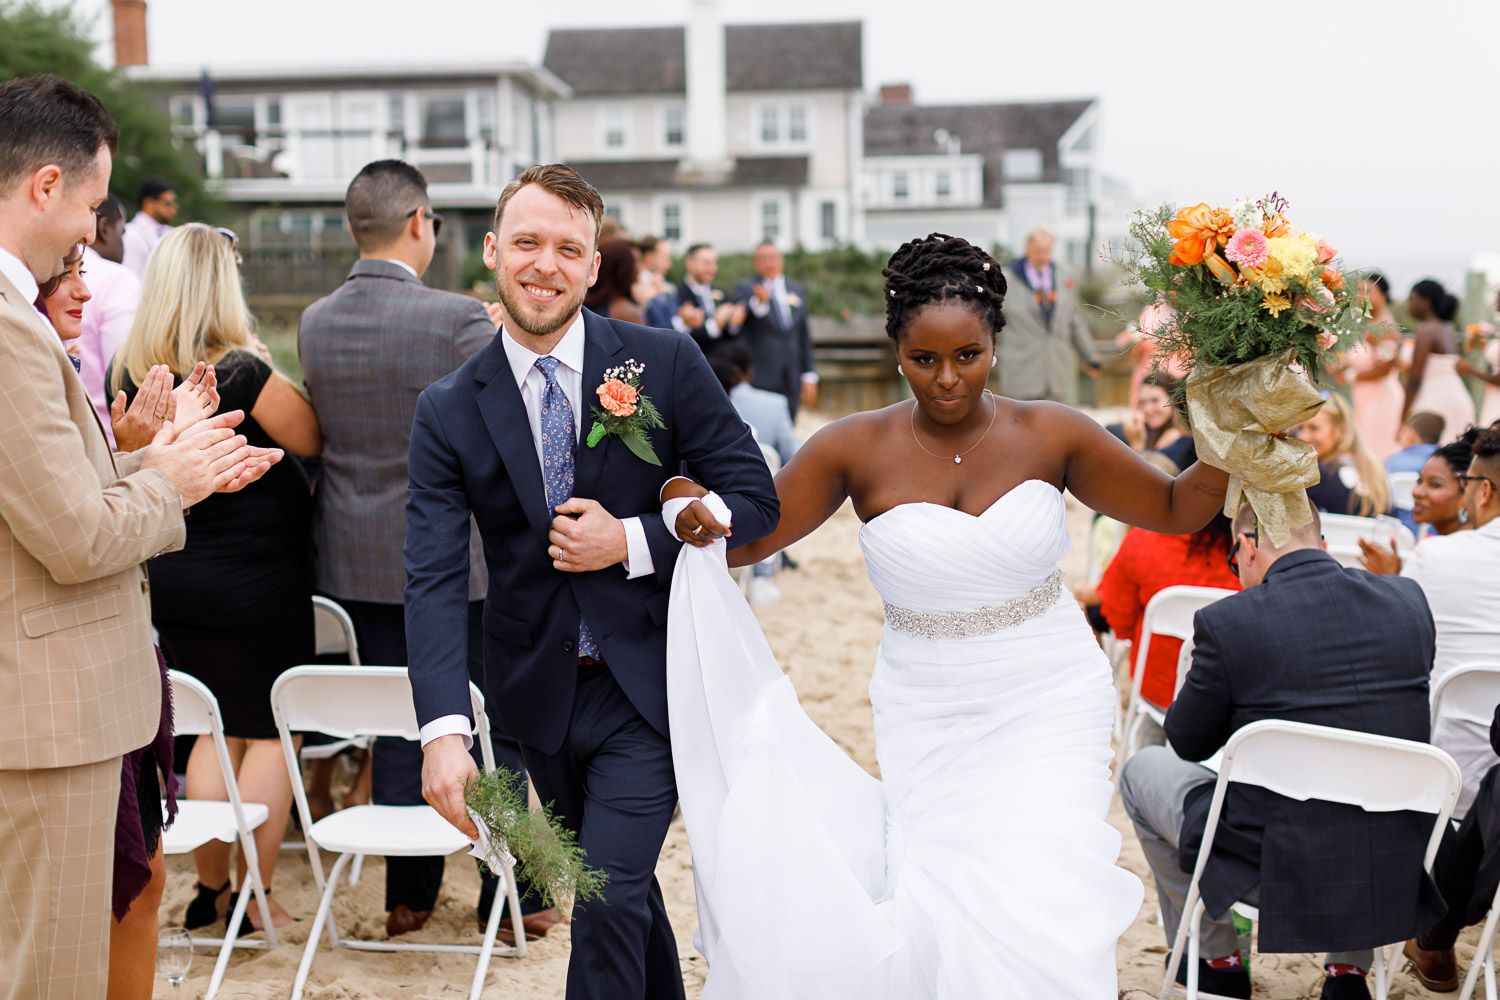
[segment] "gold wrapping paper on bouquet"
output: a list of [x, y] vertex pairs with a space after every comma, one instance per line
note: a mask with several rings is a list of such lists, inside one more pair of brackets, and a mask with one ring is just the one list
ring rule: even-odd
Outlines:
[[1188, 411], [1199, 459], [1230, 474], [1224, 513], [1233, 518], [1243, 498], [1253, 507], [1261, 530], [1277, 548], [1288, 543], [1291, 529], [1312, 522], [1305, 489], [1319, 481], [1316, 453], [1308, 443], [1276, 435], [1312, 417], [1324, 403], [1320, 393], [1295, 366], [1295, 350], [1289, 350], [1238, 365], [1195, 369], [1187, 380]]

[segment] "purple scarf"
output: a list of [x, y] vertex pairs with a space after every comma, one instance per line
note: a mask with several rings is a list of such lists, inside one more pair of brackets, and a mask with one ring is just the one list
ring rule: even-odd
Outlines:
[[151, 752], [164, 777], [167, 815], [163, 827], [170, 826], [177, 813], [177, 781], [173, 764], [173, 721], [171, 691], [167, 665], [159, 648], [154, 647], [162, 688], [162, 706], [157, 733], [152, 742], [125, 755], [122, 760], [121, 791], [117, 815], [112, 903], [113, 914], [117, 921], [123, 920], [131, 905], [149, 883], [151, 872], [138, 795], [138, 782], [144, 753]]

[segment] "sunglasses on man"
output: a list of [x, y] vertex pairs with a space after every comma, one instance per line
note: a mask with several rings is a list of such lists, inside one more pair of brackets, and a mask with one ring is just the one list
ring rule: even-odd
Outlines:
[[439, 233], [443, 219], [441, 214], [435, 212], [429, 208], [415, 208], [404, 215], [404, 218], [409, 219], [421, 211], [423, 218], [433, 220], [433, 234], [435, 239]]
[[[1239, 538], [1236, 537], [1227, 557], [1227, 564], [1232, 573], [1238, 576], [1239, 572], [1239, 565], [1237, 559], [1241, 545]], [[1258, 527], [1249, 534], [1250, 538], [1258, 545], [1259, 540]]]

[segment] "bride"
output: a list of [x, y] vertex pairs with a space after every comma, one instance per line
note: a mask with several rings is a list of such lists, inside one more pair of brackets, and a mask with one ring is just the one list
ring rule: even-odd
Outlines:
[[1087, 416], [1057, 403], [1014, 401], [987, 393], [1007, 282], [997, 261], [963, 240], [936, 234], [901, 246], [886, 267], [887, 329], [915, 399], [840, 419], [813, 436], [776, 478], [782, 520], [773, 535], [727, 552], [731, 567], [758, 561], [809, 534], [849, 499], [864, 524], [859, 537], [871, 581], [885, 602], [885, 624], [870, 686], [881, 780], [870, 777], [808, 720], [723, 565], [730, 511], [687, 479], [668, 484], [667, 524], [686, 541], [674, 577], [667, 646], [670, 719], [680, 798], [691, 844], [699, 906], [698, 947], [709, 963], [705, 1000], [982, 998], [1114, 998], [1116, 941], [1141, 906], [1140, 880], [1115, 865], [1121, 838], [1107, 823], [1113, 685], [1109, 667], [1077, 606], [1065, 598], [1057, 563], [1069, 546], [1062, 489], [1108, 516], [1163, 533], [1191, 533], [1222, 509], [1228, 476], [1200, 463], [1173, 479], [1147, 464]]

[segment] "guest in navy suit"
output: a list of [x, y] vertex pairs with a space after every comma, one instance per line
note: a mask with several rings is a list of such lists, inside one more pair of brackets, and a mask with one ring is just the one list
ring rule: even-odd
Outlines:
[[[1426, 599], [1413, 581], [1343, 568], [1322, 550], [1319, 521], [1293, 530], [1289, 543], [1278, 549], [1258, 533], [1248, 504], [1235, 520], [1232, 558], [1245, 589], [1202, 610], [1195, 617], [1192, 665], [1163, 726], [1171, 746], [1144, 747], [1123, 766], [1120, 792], [1155, 877], [1167, 940], [1173, 942], [1204, 830], [1217, 775], [1199, 764], [1222, 748], [1236, 730], [1261, 719], [1282, 719], [1425, 742], [1429, 734], [1428, 681], [1435, 649], [1435, 627]], [[1259, 949], [1264, 952], [1305, 952], [1328, 948], [1323, 998], [1367, 998], [1371, 948], [1407, 939], [1439, 919], [1445, 904], [1422, 864], [1434, 817], [1412, 812], [1365, 812], [1354, 805], [1292, 800], [1256, 786], [1231, 783], [1200, 889], [1205, 906], [1200, 985], [1213, 994], [1244, 998], [1252, 995], [1228, 907], [1241, 898], [1260, 907]]]
[[[490, 579], [482, 615], [486, 707], [519, 743], [533, 782], [607, 878], [604, 902], [582, 904], [575, 910], [567, 993], [569, 999], [634, 1000], [684, 996], [675, 941], [653, 872], [676, 802], [665, 685], [666, 619], [671, 579], [679, 545], [660, 518], [660, 489], [681, 468], [720, 495], [732, 511], [735, 544], [768, 535], [779, 516], [774, 486], [755, 443], [698, 352], [682, 336], [599, 317], [579, 307], [600, 266], [597, 241], [604, 208], [596, 190], [567, 166], [552, 165], [529, 168], [503, 191], [484, 250], [508, 318], [499, 336], [465, 364], [421, 393], [412, 430], [405, 548], [407, 633], [416, 712], [422, 727], [424, 797], [451, 823], [473, 837], [461, 796], [475, 766], [466, 749], [470, 724], [465, 639], [470, 515], [478, 526]], [[607, 371], [631, 362], [642, 367], [641, 388], [659, 411], [665, 427], [647, 432], [660, 466], [649, 464], [612, 436], [587, 446], [590, 404]], [[710, 538], [727, 532], [699, 503], [679, 515], [676, 530]]]
[[730, 303], [724, 291], [712, 284], [717, 271], [717, 254], [709, 244], [699, 243], [688, 248], [684, 260], [685, 275], [683, 281], [668, 297], [670, 301], [669, 325], [680, 332], [687, 333], [707, 353], [744, 321], [746, 313], [744, 306]]
[[780, 393], [787, 399], [793, 420], [800, 405], [816, 406], [818, 377], [815, 369], [806, 292], [802, 285], [785, 277], [783, 253], [768, 239], [756, 247], [753, 260], [756, 274], [737, 283], [729, 298], [745, 310], [737, 334], [750, 350], [754, 361], [756, 387]]

